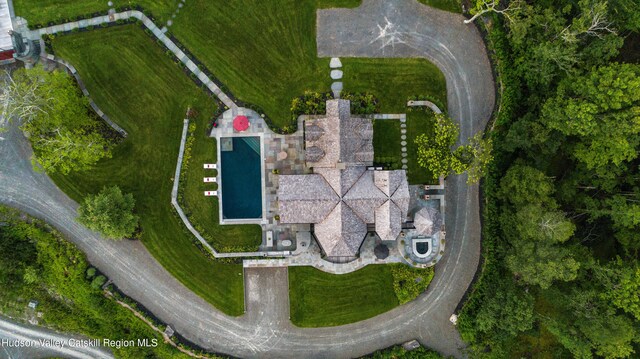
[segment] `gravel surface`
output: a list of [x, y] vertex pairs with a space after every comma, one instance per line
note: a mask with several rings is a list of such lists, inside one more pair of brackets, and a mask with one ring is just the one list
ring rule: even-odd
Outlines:
[[[327, 328], [297, 328], [288, 321], [287, 275], [285, 269], [249, 269], [245, 270], [247, 314], [238, 318], [226, 316], [191, 292], [159, 265], [139, 241], [107, 241], [75, 222], [77, 204], [60, 191], [45, 174], [33, 172], [30, 161], [31, 151], [21, 133], [13, 127], [0, 142], [0, 202], [17, 208], [46, 221], [58, 228], [87, 255], [90, 262], [108, 275], [120, 289], [143, 305], [189, 340], [207, 349], [240, 357], [315, 358], [347, 358], [363, 355], [382, 348], [413, 339], [446, 355], [461, 356], [462, 342], [455, 328], [448, 320], [471, 281], [477, 267], [480, 253], [480, 234], [478, 186], [467, 186], [463, 176], [450, 177], [447, 184], [447, 251], [436, 267], [436, 274], [427, 292], [414, 301], [368, 320], [344, 326]], [[494, 90], [489, 62], [479, 34], [472, 25], [463, 25], [463, 16], [426, 8], [411, 0], [388, 2], [380, 0], [364, 0], [362, 7], [355, 9], [321, 10], [318, 14], [318, 56], [426, 57], [440, 67], [447, 79], [449, 115], [461, 123], [461, 137], [466, 138], [485, 127], [493, 108]], [[381, 47], [378, 25], [385, 26], [387, 20], [395, 24], [400, 43]]]

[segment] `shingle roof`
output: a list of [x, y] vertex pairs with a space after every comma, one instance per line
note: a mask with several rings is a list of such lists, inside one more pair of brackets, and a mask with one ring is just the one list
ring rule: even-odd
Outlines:
[[349, 101], [341, 100], [328, 100], [326, 118], [311, 120], [305, 124], [306, 150], [307, 165], [314, 168], [314, 175], [280, 175], [278, 193], [281, 223], [313, 223], [315, 236], [328, 257], [355, 257], [366, 235], [368, 223], [375, 223], [375, 230], [383, 240], [394, 240], [400, 232], [408, 211], [409, 197], [407, 178], [405, 170], [385, 171], [367, 170], [366, 166], [373, 162], [373, 127], [370, 119], [351, 118]]
[[327, 217], [324, 221], [314, 226], [314, 232], [323, 249], [328, 257], [350, 257], [356, 255], [363, 240], [367, 232], [367, 225], [354, 213], [350, 207], [341, 201]]
[[373, 125], [370, 119], [350, 117], [350, 102], [346, 100], [329, 100], [326, 104], [326, 117], [308, 120], [305, 125], [306, 148], [318, 147], [324, 152], [324, 156], [306, 156], [307, 166], [316, 168], [323, 167], [335, 168], [337, 163], [342, 163], [349, 166], [364, 165], [371, 165], [373, 161]]
[[356, 255], [365, 236], [367, 223], [375, 223], [375, 230], [383, 240], [394, 240], [398, 235], [407, 213], [409, 201], [408, 185], [404, 171], [376, 171], [368, 170], [364, 167], [348, 167], [344, 170], [329, 168], [318, 168], [314, 174], [306, 175], [279, 175], [280, 185], [278, 191], [281, 223], [315, 223], [314, 232], [319, 243], [329, 257], [352, 257]]
[[305, 153], [306, 155], [306, 159], [309, 161], [317, 161], [321, 159], [325, 154], [325, 153], [320, 147], [316, 146], [313, 146], [309, 148], [308, 147]]
[[375, 211], [375, 227], [377, 235], [383, 240], [395, 240], [401, 232], [402, 224], [401, 209], [391, 200], [387, 200], [384, 204], [378, 207]]
[[320, 138], [325, 132], [322, 128], [314, 124], [310, 124], [310, 125], [305, 126], [305, 136], [306, 140], [310, 141], [314, 141]]
[[323, 220], [337, 204], [339, 197], [327, 183], [322, 176], [315, 174], [308, 175], [287, 175], [279, 176], [279, 187], [278, 192], [280, 220], [284, 223], [317, 223]]
[[429, 207], [425, 207], [416, 212], [414, 216], [414, 225], [417, 231], [421, 234], [427, 236], [431, 236], [440, 231], [442, 223], [441, 215], [437, 209]]

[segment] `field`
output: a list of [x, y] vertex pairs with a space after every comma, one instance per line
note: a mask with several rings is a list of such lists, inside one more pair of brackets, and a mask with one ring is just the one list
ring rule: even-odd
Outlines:
[[118, 185], [126, 192], [132, 192], [136, 200], [136, 209], [141, 218], [143, 243], [159, 262], [178, 279], [203, 298], [230, 315], [243, 314], [243, 284], [240, 265], [222, 263], [210, 260], [192, 243], [192, 235], [186, 233], [182, 223], [172, 211], [170, 195], [184, 117], [189, 106], [199, 109], [201, 115], [197, 120], [200, 127], [204, 127], [206, 115], [214, 110], [214, 102], [187, 77], [142, 30], [131, 25], [58, 37], [52, 42], [57, 55], [71, 62], [77, 68], [93, 98], [106, 113], [129, 133], [127, 139], [115, 148], [112, 159], [100, 161], [91, 171], [53, 176], [56, 184], [78, 202], [86, 195], [98, 192], [103, 186]]
[[434, 274], [434, 268], [418, 269], [398, 263], [382, 265], [370, 265], [351, 273], [337, 275], [327, 273], [311, 267], [289, 267], [290, 304], [291, 320], [295, 325], [303, 327], [312, 327], [335, 326], [351, 323], [370, 318], [415, 299], [428, 288]]
[[[16, 14], [27, 19], [30, 25], [40, 24], [45, 26], [49, 21], [76, 20], [76, 16], [84, 16], [99, 12], [104, 12], [108, 10], [108, 1], [100, 0], [19, 0], [14, 2], [14, 9]], [[166, 22], [170, 16], [178, 7], [179, 0], [139, 0], [131, 1], [113, 0], [114, 7], [138, 5], [151, 12], [155, 17], [157, 21]]]
[[393, 277], [389, 267], [381, 265], [371, 265], [352, 273], [339, 275], [329, 274], [311, 267], [290, 267], [289, 272], [291, 315], [292, 322], [297, 326], [308, 327], [334, 326], [354, 322], [372, 317], [387, 311], [397, 306], [398, 302], [393, 290]]
[[384, 119], [382, 120], [374, 120], [374, 136], [373, 140], [374, 152], [374, 164], [381, 165], [394, 169], [400, 169], [402, 165], [401, 160], [401, 149], [400, 138], [401, 134], [400, 123], [398, 120], [390, 119]]

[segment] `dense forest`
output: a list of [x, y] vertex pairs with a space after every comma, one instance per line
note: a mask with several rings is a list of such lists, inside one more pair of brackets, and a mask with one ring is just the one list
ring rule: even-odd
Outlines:
[[640, 157], [640, 72], [639, 57], [640, 3], [636, 0], [537, 0], [515, 1], [487, 13], [490, 19], [486, 22], [488, 43], [494, 58], [501, 101], [490, 135], [494, 144], [494, 160], [483, 183], [483, 262], [480, 275], [460, 316], [459, 327], [463, 337], [470, 345], [470, 356], [493, 358], [640, 357]]

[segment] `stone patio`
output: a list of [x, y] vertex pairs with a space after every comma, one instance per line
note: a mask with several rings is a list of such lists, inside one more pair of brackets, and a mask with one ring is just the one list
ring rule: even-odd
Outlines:
[[[298, 119], [298, 131], [292, 134], [282, 135], [271, 131], [261, 115], [250, 109], [241, 107], [234, 109], [228, 109], [218, 120], [218, 127], [212, 129], [210, 136], [216, 138], [220, 144], [220, 137], [257, 136], [261, 138], [263, 169], [263, 217], [259, 222], [263, 229], [263, 243], [260, 250], [294, 251], [297, 247], [297, 232], [309, 232], [309, 225], [278, 224], [274, 217], [277, 215], [278, 204], [276, 195], [278, 186], [278, 174], [300, 174], [309, 172], [304, 165], [303, 116]], [[233, 119], [239, 115], [245, 115], [249, 120], [250, 126], [246, 131], [238, 132], [233, 129]], [[273, 231], [273, 246], [267, 248], [266, 235], [267, 231]], [[291, 241], [291, 246], [282, 246], [285, 240]], [[218, 183], [221, 183], [220, 172], [218, 172]]]

